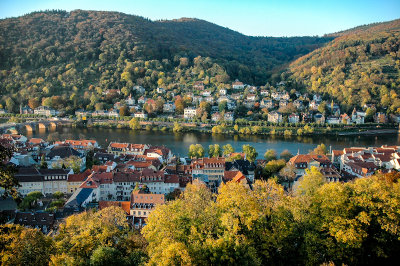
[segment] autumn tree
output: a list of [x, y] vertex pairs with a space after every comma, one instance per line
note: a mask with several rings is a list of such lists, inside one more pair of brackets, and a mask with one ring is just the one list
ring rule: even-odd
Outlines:
[[226, 158], [227, 157], [231, 154], [235, 152], [235, 151], [231, 144], [227, 144], [222, 147], [223, 149], [223, 154]]
[[242, 148], [242, 150], [246, 157], [246, 161], [247, 160], [251, 162], [254, 162], [258, 155], [258, 154], [255, 148], [249, 145], [243, 145]]
[[325, 145], [325, 144], [321, 143], [323, 144], [318, 145], [313, 151], [312, 153], [319, 155], [325, 155], [329, 152], [328, 151]]
[[142, 129], [141, 128], [141, 126], [139, 121], [138, 118], [132, 118], [129, 122], [129, 127], [134, 130]]
[[0, 256], [2, 265], [49, 265], [51, 255], [55, 250], [53, 241], [51, 237], [46, 236], [37, 229], [25, 228], [18, 225], [6, 224], [8, 225], [0, 225]]
[[20, 197], [17, 188], [19, 187], [19, 183], [18, 182], [14, 176], [14, 174], [16, 170], [10, 165], [6, 163], [12, 157], [13, 153], [13, 148], [2, 146], [4, 145], [0, 144], [0, 187], [4, 190], [1, 196], [4, 197], [12, 196], [14, 200], [18, 202], [20, 201]]

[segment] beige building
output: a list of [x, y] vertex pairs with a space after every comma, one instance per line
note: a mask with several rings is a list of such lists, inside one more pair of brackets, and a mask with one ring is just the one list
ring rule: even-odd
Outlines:
[[145, 223], [145, 219], [147, 218], [157, 205], [164, 204], [165, 202], [165, 198], [164, 194], [152, 194], [142, 193], [138, 190], [131, 193], [131, 198], [130, 215], [133, 216], [133, 220], [134, 226], [138, 228], [142, 227]]
[[47, 169], [25, 168], [20, 168], [18, 172], [15, 176], [21, 186], [17, 190], [24, 196], [31, 192], [35, 191], [39, 191], [45, 195], [49, 195], [53, 194], [58, 191], [64, 193], [68, 193], [68, 186], [67, 184], [68, 176], [73, 173], [72, 169]]

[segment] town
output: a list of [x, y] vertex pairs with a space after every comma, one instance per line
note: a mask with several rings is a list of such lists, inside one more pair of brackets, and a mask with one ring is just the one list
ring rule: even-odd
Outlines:
[[[96, 140], [69, 140], [49, 142], [39, 138], [28, 138], [22, 135], [12, 134], [3, 134], [0, 138], [1, 146], [14, 148], [13, 155], [6, 163], [17, 168], [15, 177], [19, 184], [18, 191], [24, 200], [18, 207], [18, 211], [9, 212], [8, 218], [19, 224], [41, 229], [47, 234], [57, 222], [55, 217], [62, 219], [72, 214], [81, 212], [89, 208], [104, 208], [110, 206], [121, 206], [135, 228], [142, 228], [146, 223], [146, 219], [155, 207], [179, 196], [185, 189], [188, 184], [196, 180], [205, 184], [212, 192], [217, 193], [221, 184], [230, 181], [240, 183], [251, 188], [256, 179], [276, 178], [289, 191], [293, 188], [298, 180], [314, 167], [325, 177], [327, 182], [346, 182], [371, 176], [377, 172], [385, 173], [400, 170], [400, 146], [364, 147], [353, 147], [330, 151], [322, 144], [308, 154], [293, 155], [288, 151], [284, 151], [278, 156], [274, 150], [266, 150], [264, 159], [258, 159], [255, 149], [249, 145], [243, 145], [243, 151], [234, 151], [231, 145], [221, 147], [217, 144], [208, 146], [208, 157], [204, 148], [200, 145], [191, 145], [187, 157], [177, 157], [167, 146], [155, 146], [144, 144], [110, 142], [108, 147], [100, 147]], [[39, 195], [47, 202], [47, 206], [32, 204], [32, 195]]]
[[[44, 99], [41, 104], [36, 98], [31, 98], [26, 106], [20, 106], [19, 115], [35, 115], [39, 117], [73, 117], [79, 121], [91, 119], [97, 120], [133, 117], [143, 121], [176, 121], [180, 119], [190, 122], [199, 122], [212, 125], [218, 123], [239, 123], [244, 118], [249, 121], [265, 121], [272, 125], [277, 124], [315, 124], [333, 127], [355, 125], [371, 124], [400, 123], [400, 116], [393, 113], [387, 114], [385, 110], [380, 110], [373, 104], [366, 104], [350, 110], [346, 113], [338, 103], [328, 97], [317, 94], [301, 93], [294, 89], [290, 89], [290, 84], [282, 81], [273, 86], [268, 84], [260, 87], [249, 85], [237, 80], [226, 87], [220, 88], [208, 86], [202, 81], [195, 81], [192, 85], [180, 89], [178, 95], [174, 90], [158, 87], [154, 91], [135, 84], [132, 88], [99, 90], [93, 94], [99, 94], [93, 111], [81, 109], [76, 109], [72, 116], [72, 110], [66, 113], [64, 109], [57, 110], [50, 107], [57, 105], [53, 102], [59, 102], [58, 96]], [[13, 102], [5, 109], [0, 109], [0, 115], [7, 118], [16, 114], [6, 110], [13, 110]], [[296, 135], [302, 132], [291, 132]], [[110, 109], [102, 109], [108, 105]], [[104, 99], [107, 103], [100, 102]]]

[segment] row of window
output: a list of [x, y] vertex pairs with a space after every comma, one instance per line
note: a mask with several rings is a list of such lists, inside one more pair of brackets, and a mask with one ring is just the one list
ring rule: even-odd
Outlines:
[[68, 178], [64, 175], [56, 175], [54, 176], [46, 176], [45, 175], [44, 180], [65, 180]]
[[[137, 212], [137, 215], [142, 215], [142, 211], [133, 211], [132, 214], [135, 215], [136, 215]], [[143, 215], [151, 214], [150, 213], [150, 211], [145, 212], [147, 211], [143, 211]]]

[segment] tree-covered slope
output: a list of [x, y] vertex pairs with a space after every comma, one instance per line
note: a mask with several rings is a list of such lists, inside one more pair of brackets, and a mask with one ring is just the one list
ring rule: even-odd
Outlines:
[[390, 112], [400, 113], [400, 50], [400, 19], [388, 22], [361, 26], [353, 29], [333, 34], [330, 36], [339, 36], [325, 46], [301, 57], [291, 64], [289, 74], [291, 79], [302, 85], [310, 92], [317, 92], [334, 97], [343, 105], [349, 109], [355, 106], [359, 106], [368, 103], [376, 104], [377, 107]]
[[[1, 104], [5, 105], [7, 100], [17, 106], [21, 103], [26, 105], [28, 98], [36, 97], [40, 103], [44, 97], [59, 96], [66, 102], [72, 97], [81, 96], [88, 92], [92, 94], [89, 88], [112, 89], [130, 88], [136, 84], [152, 89], [160, 85], [174, 87], [179, 81], [185, 86], [197, 79], [212, 78], [220, 78], [216, 84], [227, 83], [237, 78], [248, 83], [264, 84], [272, 74], [286, 66], [290, 61], [319, 47], [332, 38], [305, 37], [289, 38], [250, 37], [205, 21], [194, 19], [184, 19], [169, 21], [151, 21], [141, 17], [114, 12], [104, 12], [76, 10], [71, 12], [59, 11], [36, 12], [20, 17], [0, 20], [0, 78]], [[200, 77], [193, 75], [194, 59], [199, 55], [206, 60], [206, 69]], [[121, 78], [123, 71], [129, 74]], [[93, 96], [86, 94], [86, 98]]]

